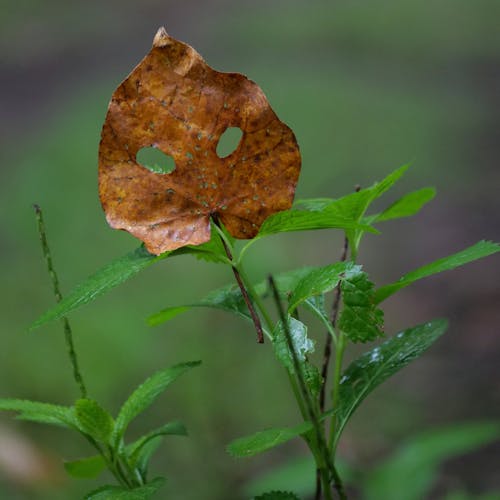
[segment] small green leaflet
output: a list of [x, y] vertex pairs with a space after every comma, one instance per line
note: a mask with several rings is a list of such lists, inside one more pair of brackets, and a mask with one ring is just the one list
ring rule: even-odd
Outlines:
[[147, 477], [149, 463], [153, 455], [159, 447], [163, 439], [161, 435], [150, 440], [142, 446], [135, 458], [135, 466], [140, 472], [143, 477]]
[[407, 194], [391, 205], [381, 213], [370, 216], [367, 217], [365, 222], [369, 224], [377, 222], [381, 222], [394, 219], [412, 216], [418, 213], [422, 207], [434, 198], [436, 194], [436, 189], [428, 187]]
[[[380, 462], [366, 474], [366, 478], [362, 481], [363, 487], [363, 498], [367, 500], [377, 500], [381, 499], [394, 500], [419, 500], [423, 498], [428, 498], [439, 474], [439, 468], [445, 460], [471, 452], [482, 446], [500, 440], [500, 423], [492, 421], [487, 422], [474, 422], [450, 425], [424, 432], [410, 438], [403, 446], [387, 459]], [[412, 488], [407, 488], [410, 483]]]
[[380, 288], [375, 292], [375, 300], [378, 304], [399, 290], [420, 279], [445, 271], [450, 270], [481, 258], [491, 255], [500, 251], [500, 245], [489, 241], [480, 241], [478, 243], [450, 256], [439, 259], [405, 275], [396, 282]]
[[374, 298], [374, 286], [365, 273], [358, 270], [358, 272], [341, 281], [342, 298], [344, 306], [339, 318], [338, 327], [352, 342], [365, 342], [372, 341], [379, 337], [383, 336], [383, 328], [384, 316], [383, 311], [377, 308]]
[[12, 399], [0, 399], [0, 410], [19, 412], [18, 418], [21, 419], [41, 423], [57, 425], [74, 429], [78, 428], [78, 424], [75, 417], [73, 407], [64, 406], [26, 400]]
[[418, 357], [432, 345], [445, 331], [447, 327], [447, 320], [435, 320], [403, 331], [357, 359], [344, 371], [340, 383], [339, 406], [335, 414], [337, 419], [335, 438], [336, 444], [347, 422], [362, 401], [380, 384]]
[[75, 404], [75, 414], [78, 421], [80, 430], [87, 434], [97, 441], [108, 445], [114, 426], [114, 422], [112, 416], [95, 401], [90, 399], [78, 399]]
[[73, 461], [64, 462], [64, 467], [67, 473], [72, 477], [80, 479], [87, 479], [96, 477], [105, 470], [106, 464], [101, 454]]
[[261, 431], [249, 436], [239, 438], [233, 441], [226, 447], [229, 454], [235, 457], [249, 457], [268, 450], [274, 447], [284, 443], [300, 435], [310, 432], [314, 428], [311, 422], [304, 422], [296, 426], [288, 428], [272, 429]]
[[200, 365], [201, 361], [193, 361], [175, 365], [169, 368], [157, 372], [149, 378], [134, 391], [122, 406], [115, 422], [112, 441], [117, 446], [122, 438], [129, 423], [139, 414], [149, 407], [162, 392], [173, 382], [184, 373], [192, 368]]
[[312, 212], [303, 210], [289, 210], [276, 213], [267, 218], [261, 227], [256, 239], [273, 234], [288, 232], [324, 229], [347, 229], [364, 231], [374, 233], [378, 233], [378, 231], [369, 225], [363, 224], [328, 210], [328, 206], [325, 210]]
[[131, 464], [133, 467], [137, 462], [138, 458], [145, 445], [154, 439], [159, 437], [163, 437], [167, 435], [174, 435], [187, 436], [187, 431], [184, 425], [180, 422], [174, 421], [176, 422], [171, 422], [159, 428], [152, 431], [138, 439], [133, 443], [127, 446], [126, 450]]
[[[354, 222], [359, 222], [369, 206], [372, 202], [383, 194], [402, 177], [409, 167], [409, 163], [399, 168], [390, 174], [383, 180], [374, 184], [368, 188], [362, 189], [356, 192], [337, 199], [322, 198], [318, 198], [307, 200], [300, 200], [296, 202], [295, 206], [309, 211], [316, 212], [336, 213], [338, 216]], [[359, 229], [354, 227], [349, 229]]]
[[341, 279], [349, 277], [360, 272], [362, 266], [357, 266], [350, 262], [339, 262], [334, 264], [311, 269], [295, 286], [289, 299], [289, 312], [293, 312], [300, 303], [313, 296], [321, 295], [335, 288]]
[[[247, 320], [252, 321], [240, 291], [237, 285], [231, 284], [212, 291], [205, 297], [199, 301], [191, 304], [178, 306], [168, 307], [150, 316], [147, 321], [150, 326], [156, 326], [194, 307], [214, 308], [235, 314]], [[299, 280], [313, 268], [305, 267], [276, 275], [275, 279], [280, 292], [284, 295], [291, 291]], [[256, 293], [260, 296], [266, 295], [267, 287], [267, 282], [263, 281], [254, 286]]]
[[155, 326], [167, 321], [180, 314], [194, 307], [198, 307], [213, 308], [230, 312], [246, 319], [251, 319], [246, 305], [239, 289], [236, 285], [231, 284], [215, 290], [211, 292], [204, 298], [198, 302], [180, 306], [168, 307], [149, 317], [147, 321], [150, 326]]
[[[306, 325], [289, 315], [288, 319], [289, 323], [289, 329], [294, 347], [298, 360], [302, 363], [306, 361], [306, 355], [310, 353], [314, 352], [314, 343], [307, 335], [307, 329]], [[276, 357], [287, 369], [291, 374], [295, 373], [294, 365], [292, 355], [290, 351], [286, 337], [284, 326], [280, 319], [277, 323], [272, 336], [272, 340]]]
[[158, 256], [152, 255], [142, 246], [120, 258], [113, 261], [99, 270], [80, 284], [62, 300], [56, 305], [47, 311], [31, 325], [30, 330], [33, 330], [50, 321], [62, 318], [72, 311], [94, 300], [101, 295], [129, 279], [151, 265], [168, 257], [171, 252], [166, 252]]
[[165, 478], [155, 478], [154, 480], [143, 486], [132, 489], [128, 489], [118, 486], [107, 485], [85, 495], [85, 500], [146, 500], [150, 498], [165, 484]]

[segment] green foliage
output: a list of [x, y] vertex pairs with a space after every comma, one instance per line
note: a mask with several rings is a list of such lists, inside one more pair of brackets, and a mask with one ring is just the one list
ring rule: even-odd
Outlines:
[[106, 469], [106, 463], [102, 455], [94, 455], [94, 456], [72, 461], [68, 461], [64, 463], [64, 467], [67, 473], [71, 476], [78, 479], [88, 479], [97, 477]]
[[351, 262], [339, 262], [334, 264], [313, 269], [302, 278], [296, 285], [293, 290], [289, 299], [289, 312], [293, 312], [301, 303], [311, 297], [325, 294], [335, 288], [342, 279], [346, 279], [360, 272], [361, 266], [356, 266]]
[[[160, 438], [169, 435], [187, 436], [187, 431], [184, 425], [180, 422], [175, 421], [168, 423], [163, 426], [148, 433], [135, 441], [126, 448], [129, 459], [131, 465], [134, 466], [139, 462], [141, 458], [144, 459], [144, 452], [146, 445], [152, 441], [157, 441], [156, 438]], [[159, 443], [162, 440], [158, 440]]]
[[134, 391], [125, 402], [121, 408], [115, 422], [112, 439], [117, 448], [130, 422], [138, 415], [150, 406], [161, 393], [173, 382], [184, 373], [192, 368], [200, 365], [201, 361], [193, 361], [191, 362], [181, 363], [161, 371], [159, 371], [149, 378]]
[[436, 196], [436, 190], [433, 188], [422, 188], [422, 189], [406, 194], [379, 214], [373, 215], [366, 218], [367, 223], [383, 222], [394, 219], [412, 216], [418, 213], [424, 205], [431, 201]]
[[50, 321], [62, 318], [72, 311], [94, 300], [101, 295], [131, 278], [151, 265], [168, 257], [171, 253], [167, 252], [159, 256], [152, 255], [142, 245], [133, 251], [103, 267], [79, 285], [55, 306], [47, 311], [32, 324], [30, 329], [33, 330]]
[[500, 424], [496, 422], [475, 422], [454, 425], [421, 433], [413, 437], [388, 458], [370, 470], [365, 476], [363, 482], [363, 497], [367, 500], [378, 500], [382, 498], [388, 500], [417, 500], [428, 497], [437, 477], [439, 468], [444, 461], [458, 455], [470, 452], [484, 445], [500, 439]]
[[451, 270], [463, 265], [496, 253], [500, 251], [500, 245], [487, 241], [481, 241], [461, 251], [450, 256], [439, 259], [405, 275], [396, 282], [385, 286], [378, 289], [375, 295], [375, 299], [378, 303], [384, 300], [399, 290], [418, 280], [444, 271]]
[[122, 487], [109, 485], [104, 486], [85, 495], [85, 500], [146, 500], [152, 497], [163, 486], [165, 481], [164, 478], [156, 478], [146, 485], [130, 489]]
[[[288, 326], [295, 352], [300, 362], [305, 362], [307, 358], [307, 354], [314, 352], [314, 343], [307, 335], [307, 329], [306, 325], [292, 317], [288, 316]], [[280, 319], [277, 323], [274, 331], [272, 337], [273, 344], [276, 357], [287, 369], [290, 373], [294, 374], [295, 372], [292, 356], [286, 339], [285, 326]]]
[[396, 335], [352, 362], [342, 375], [339, 388], [339, 404], [335, 416], [338, 423], [335, 432], [335, 440], [338, 440], [347, 422], [362, 401], [379, 385], [426, 351], [446, 330], [448, 323], [444, 320], [436, 320], [406, 330]]
[[74, 414], [73, 408], [64, 406], [26, 400], [12, 399], [0, 399], [0, 410], [14, 411], [19, 413], [18, 418], [24, 420], [47, 424], [51, 424], [74, 429], [78, 428], [78, 423]]
[[[214, 290], [201, 300], [187, 305], [168, 307], [152, 315], [148, 319], [149, 326], [156, 326], [174, 317], [195, 307], [212, 308], [232, 313], [246, 320], [252, 320], [249, 313], [238, 285], [231, 284]], [[276, 275], [275, 279], [282, 295], [285, 296], [297, 285], [295, 284], [313, 268], [305, 267]], [[256, 294], [260, 297], [266, 296], [267, 290], [267, 282], [263, 281], [255, 285], [254, 289]]]
[[235, 457], [250, 457], [268, 450], [289, 441], [294, 438], [307, 433], [314, 429], [311, 422], [306, 421], [293, 427], [286, 428], [270, 429], [258, 432], [254, 434], [236, 439], [227, 445], [227, 450], [229, 454]]
[[114, 421], [111, 415], [95, 401], [90, 399], [78, 399], [75, 404], [75, 414], [81, 431], [90, 436], [97, 441], [106, 444], [108, 444], [114, 428]]
[[[149, 325], [157, 325], [195, 307], [207, 307], [229, 312], [254, 324], [258, 332], [264, 331], [270, 339], [276, 359], [286, 371], [304, 422], [292, 427], [270, 429], [234, 440], [226, 448], [233, 457], [252, 457], [301, 435], [309, 448], [321, 480], [326, 500], [332, 499], [324, 485], [335, 482], [339, 498], [345, 498], [337, 471], [336, 452], [338, 441], [347, 423], [363, 400], [379, 385], [426, 351], [446, 331], [447, 321], [437, 320], [407, 329], [360, 356], [342, 373], [343, 351], [353, 343], [374, 341], [383, 335], [384, 315], [378, 305], [389, 296], [419, 279], [460, 266], [499, 251], [500, 245], [484, 241], [407, 274], [396, 282], [377, 289], [356, 261], [360, 241], [365, 232], [378, 233], [373, 224], [416, 214], [435, 196], [434, 188], [425, 188], [406, 194], [381, 212], [367, 216], [371, 204], [391, 188], [409, 168], [405, 165], [371, 186], [338, 199], [320, 198], [298, 201], [292, 209], [272, 215], [263, 224], [257, 236], [237, 252], [235, 241], [217, 221], [211, 223], [211, 238], [209, 242], [154, 256], [141, 247], [106, 266], [78, 286], [64, 299], [40, 317], [31, 328], [62, 317], [106, 292], [153, 264], [168, 257], [189, 254], [206, 261], [229, 265], [237, 276], [238, 285], [230, 285], [214, 290], [199, 301], [165, 308], [148, 319]], [[86, 397], [86, 390], [77, 368], [76, 355], [71, 353], [76, 378], [80, 377], [82, 397], [71, 407], [13, 399], [0, 399], [0, 410], [16, 411], [21, 419], [67, 427], [81, 433], [100, 454], [65, 463], [66, 473], [77, 478], [95, 478], [107, 467], [119, 485], [106, 485], [88, 494], [87, 499], [148, 499], [164, 484], [161, 477], [148, 482], [149, 461], [166, 435], [188, 435], [181, 422], [170, 422], [148, 432], [131, 443], [124, 442], [129, 423], [147, 409], [177, 378], [201, 362], [195, 361], [178, 364], [155, 373], [136, 389], [123, 404], [115, 420], [98, 402]], [[420, 436], [367, 474], [358, 474], [366, 498], [417, 500], [428, 494], [440, 463], [454, 454], [468, 451], [499, 436], [499, 426], [491, 424], [471, 425]], [[243, 256], [250, 245], [264, 237], [279, 233], [328, 228], [343, 229], [352, 259], [318, 267], [305, 267], [282, 273], [269, 280], [254, 284], [248, 280], [243, 268]], [[303, 316], [304, 310], [314, 315], [328, 331], [324, 352], [329, 353], [333, 346], [335, 363], [330, 398], [325, 402], [327, 369], [331, 361], [327, 353], [318, 367], [314, 356], [315, 342], [309, 335]], [[297, 499], [288, 483], [281, 486], [266, 486], [254, 491], [269, 491], [254, 498], [265, 500]], [[279, 314], [275, 322], [265, 305], [272, 297]], [[327, 314], [325, 304], [335, 303], [331, 314]], [[289, 304], [285, 312], [281, 306], [284, 300]], [[46, 258], [51, 260], [45, 241]], [[411, 481], [411, 495], [406, 492]], [[331, 417], [331, 426], [324, 424]], [[66, 335], [72, 336], [68, 325]], [[336, 288], [338, 295], [330, 295]]]
[[328, 206], [323, 210], [316, 210], [312, 212], [304, 210], [290, 210], [276, 213], [268, 218], [261, 227], [256, 239], [273, 234], [288, 232], [337, 228], [340, 229], [366, 231], [366, 232], [375, 233], [378, 231], [369, 225], [360, 223], [349, 218], [338, 214], [331, 210], [330, 211]]
[[340, 282], [344, 306], [339, 321], [339, 329], [353, 342], [366, 342], [374, 340], [379, 337], [383, 336], [383, 328], [384, 316], [383, 311], [376, 307], [374, 296], [374, 284], [368, 280], [366, 273], [358, 271]]

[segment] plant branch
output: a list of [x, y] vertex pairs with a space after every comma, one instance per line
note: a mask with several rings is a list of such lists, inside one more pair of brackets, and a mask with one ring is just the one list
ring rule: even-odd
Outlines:
[[[264, 343], [264, 335], [260, 318], [252, 302], [252, 300], [245, 286], [239, 270], [233, 262], [233, 256], [228, 244], [225, 239], [219, 235], [227, 256], [232, 263], [232, 270], [243, 297], [248, 309], [256, 330], [258, 343]], [[217, 215], [213, 214], [212, 218], [216, 226], [220, 229], [220, 223]]]
[[[328, 372], [332, 349], [332, 336], [329, 331], [326, 334], [321, 375], [322, 379], [319, 401], [321, 414], [323, 413], [325, 408], [325, 400]], [[341, 295], [341, 287], [339, 282], [335, 289], [335, 295], [330, 319], [331, 321], [332, 328], [335, 329], [339, 312], [339, 308]], [[340, 261], [345, 262], [347, 258], [348, 248], [348, 240], [345, 236], [343, 249]]]
[[330, 475], [333, 480], [334, 484], [341, 499], [345, 499], [342, 483], [329, 454], [320, 422], [316, 413], [312, 399], [304, 378], [301, 365], [293, 341], [289, 327], [289, 323], [282, 305], [277, 287], [272, 276], [269, 276], [269, 282], [278, 311], [280, 319], [283, 325], [285, 336], [299, 384], [299, 388], [306, 407], [307, 415], [313, 426], [316, 442], [322, 456], [322, 460], [328, 471], [323, 470], [322, 479], [325, 491], [325, 496], [327, 499], [331, 498], [330, 483]]
[[[48, 244], [44, 222], [41, 208], [35, 204], [34, 207], [42, 249], [47, 265], [48, 271], [52, 281], [53, 291], [57, 302], [62, 301], [62, 296], [57, 275], [53, 265], [50, 249]], [[80, 390], [81, 398], [87, 398], [87, 391], [79, 367], [77, 356], [74, 346], [72, 331], [70, 324], [66, 316], [62, 318], [66, 344], [68, 353], [73, 370], [73, 377]]]

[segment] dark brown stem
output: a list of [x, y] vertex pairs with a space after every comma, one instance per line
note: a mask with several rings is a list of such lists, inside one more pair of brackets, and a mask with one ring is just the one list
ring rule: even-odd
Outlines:
[[[258, 343], [264, 343], [264, 337], [262, 325], [258, 314], [253, 304], [250, 296], [244, 284], [239, 271], [236, 266], [232, 265], [232, 270], [239, 287], [244, 300], [246, 304], [255, 327], [257, 334], [257, 339]], [[224, 247], [228, 259], [232, 262], [233, 258], [231, 251], [223, 237], [220, 237], [221, 241]], [[216, 213], [212, 217], [213, 222], [220, 228], [220, 223]]]
[[[325, 409], [325, 401], [326, 389], [329, 365], [332, 349], [332, 336], [329, 331], [326, 334], [321, 375], [322, 377], [322, 382], [319, 401], [321, 414]], [[332, 305], [332, 308], [330, 320], [333, 328], [335, 329], [338, 317], [341, 294], [340, 282], [336, 287], [334, 301]], [[345, 237], [343, 249], [340, 261], [345, 262], [347, 258], [348, 248], [348, 239]]]

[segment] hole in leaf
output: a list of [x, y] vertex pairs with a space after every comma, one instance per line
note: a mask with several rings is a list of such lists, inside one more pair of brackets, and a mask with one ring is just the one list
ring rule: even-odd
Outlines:
[[164, 174], [168, 174], [174, 171], [176, 167], [174, 159], [170, 156], [164, 153], [156, 147], [143, 147], [137, 152], [136, 159], [139, 164], [154, 173]]
[[240, 141], [243, 134], [242, 129], [235, 127], [228, 127], [221, 136], [217, 145], [216, 151], [218, 156], [221, 158], [225, 158], [235, 151]]

